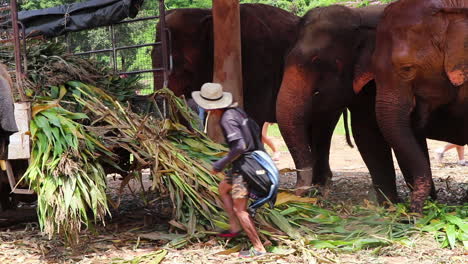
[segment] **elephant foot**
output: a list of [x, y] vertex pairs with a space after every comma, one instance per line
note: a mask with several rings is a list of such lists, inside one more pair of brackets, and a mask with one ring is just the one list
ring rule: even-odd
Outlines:
[[403, 202], [403, 200], [399, 198], [399, 197], [396, 191], [392, 191], [379, 189], [374, 190], [376, 191], [377, 200], [380, 205], [390, 204], [399, 203]]
[[323, 186], [327, 186], [331, 184], [331, 180], [333, 175], [331, 171], [328, 171], [324, 173], [315, 173], [313, 178], [312, 179], [312, 184], [315, 185]]
[[297, 169], [297, 174], [296, 189], [295, 194], [299, 196], [303, 196], [307, 194], [310, 190], [312, 187], [312, 176], [313, 176], [312, 172], [312, 168], [305, 168], [301, 169]]
[[306, 196], [310, 191], [310, 187], [298, 187], [300, 188], [296, 188], [295, 195], [300, 196]]
[[434, 184], [432, 184], [430, 193], [429, 195], [431, 200], [435, 201], [436, 199], [437, 201], [437, 192], [435, 188]]
[[410, 212], [421, 214], [423, 213], [423, 204], [417, 203], [416, 204], [412, 202], [411, 206], [410, 207]]
[[331, 192], [332, 188], [331, 180], [330, 180], [326, 182], [326, 184], [318, 186], [318, 194], [323, 198], [321, 199], [327, 200]]
[[412, 194], [411, 199], [411, 204], [410, 208], [412, 212], [418, 213], [422, 214], [425, 201], [428, 197], [430, 195], [435, 195], [435, 188], [429, 173], [425, 175], [429, 175], [429, 177], [423, 177], [415, 178], [415, 189]]
[[423, 195], [416, 193], [418, 192], [413, 192], [411, 199], [410, 210], [411, 212], [416, 213], [422, 214], [423, 212], [423, 210], [424, 204], [428, 196], [429, 195]]

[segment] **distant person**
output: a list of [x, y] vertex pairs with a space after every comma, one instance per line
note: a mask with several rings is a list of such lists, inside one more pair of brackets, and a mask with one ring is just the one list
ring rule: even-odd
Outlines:
[[196, 113], [199, 119], [200, 123], [200, 125], [199, 130], [203, 132], [204, 131], [205, 123], [205, 117], [206, 111], [194, 101], [195, 100], [191, 98], [187, 100], [187, 104], [192, 111]]
[[273, 123], [266, 122], [263, 124], [262, 133], [262, 142], [268, 146], [269, 146], [273, 153], [272, 158], [274, 161], [278, 161], [280, 157], [280, 154], [277, 149], [271, 137], [268, 136], [268, 130], [269, 126]]
[[464, 146], [462, 146], [454, 144], [449, 143], [443, 147], [436, 149], [435, 151], [438, 162], [441, 163], [445, 152], [451, 149], [456, 148], [458, 155], [458, 164], [462, 166], [464, 166], [468, 165], [467, 161], [464, 158]]

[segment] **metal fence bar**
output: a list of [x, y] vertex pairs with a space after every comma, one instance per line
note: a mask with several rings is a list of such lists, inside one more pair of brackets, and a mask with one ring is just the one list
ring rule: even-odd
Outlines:
[[164, 82], [163, 83], [163, 87], [167, 87], [168, 81], [168, 74], [169, 70], [168, 63], [168, 57], [167, 50], [168, 52], [167, 34], [165, 34], [166, 30], [165, 19], [165, 9], [164, 0], [159, 0], [159, 16], [164, 19], [160, 19], [160, 26], [159, 31], [160, 29], [162, 40], [161, 38], [162, 46], [162, 54], [163, 68], [165, 69], [163, 73]]
[[146, 47], [151, 46], [155, 46], [160, 45], [162, 44], [160, 40], [159, 42], [150, 43], [146, 44], [142, 44], [127, 46], [117, 47], [116, 50], [122, 50], [136, 48]]
[[[129, 46], [116, 47], [115, 49], [118, 51], [118, 50], [122, 50], [136, 48], [144, 47], [148, 46], [152, 46], [161, 45], [161, 44], [160, 40], [159, 42], [150, 43], [146, 44], [133, 45]], [[107, 49], [103, 49], [92, 51], [83, 52], [77, 53], [73, 53], [76, 55], [86, 55], [91, 54], [108, 52], [112, 52], [114, 50], [111, 48]]]
[[21, 50], [20, 35], [18, 23], [17, 4], [17, 0], [11, 0], [10, 4], [11, 10], [12, 23], [14, 38], [13, 36], [14, 48], [15, 63], [16, 77], [17, 87], [21, 102], [27, 101], [22, 85], [23, 72], [21, 65]]
[[113, 25], [112, 24], [109, 28], [111, 33], [112, 50], [113, 64], [114, 72], [117, 72], [117, 53], [115, 41], [116, 41], [115, 36], [115, 30]]
[[135, 71], [123, 72], [119, 72], [119, 74], [138, 74], [142, 73], [157, 72], [163, 71], [166, 69], [162, 68], [154, 68], [156, 69], [144, 70]]
[[111, 52], [114, 50], [111, 48], [107, 49], [102, 49], [98, 50], [90, 51], [75, 53], [73, 54], [76, 55], [84, 55], [93, 54], [100, 53]]
[[28, 69], [27, 54], [27, 45], [26, 34], [26, 30], [24, 25], [22, 22], [18, 22], [18, 26], [19, 24], [21, 27], [22, 36], [23, 44], [23, 54], [24, 52], [23, 60], [23, 72], [24, 76], [27, 76]]
[[135, 22], [150, 20], [155, 19], [159, 19], [160, 16], [149, 16], [151, 17], [147, 17], [135, 19], [122, 21], [115, 23], [116, 25], [119, 24], [123, 24]]
[[[102, 53], [112, 52], [113, 66], [115, 74], [134, 74], [154, 72], [163, 72], [164, 83], [164, 87], [166, 87], [168, 82], [168, 76], [172, 68], [172, 60], [169, 56], [170, 52], [168, 49], [169, 47], [168, 43], [170, 40], [170, 32], [166, 28], [164, 19], [160, 19], [160, 28], [157, 29], [162, 31], [160, 32], [165, 32], [165, 34], [161, 34], [162, 38], [161, 41], [150, 43], [117, 47], [116, 44], [116, 35], [114, 26], [120, 24], [126, 24], [134, 22], [145, 21], [151, 20], [158, 19], [165, 16], [165, 9], [164, 0], [154, 0], [159, 2], [159, 16], [152, 16], [148, 17], [129, 20], [121, 21], [109, 26], [111, 33], [112, 48], [96, 50], [74, 53], [76, 55], [86, 55]], [[145, 47], [156, 46], [161, 44], [162, 48], [162, 54], [158, 54], [162, 56], [163, 66], [162, 68], [153, 69], [122, 72], [118, 72], [117, 51]]]

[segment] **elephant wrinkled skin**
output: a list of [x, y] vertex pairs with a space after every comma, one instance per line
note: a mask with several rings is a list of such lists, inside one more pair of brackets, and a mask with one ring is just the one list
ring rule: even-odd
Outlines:
[[394, 150], [407, 181], [411, 183], [414, 189], [411, 198], [411, 211], [421, 212], [424, 202], [431, 190], [432, 178], [427, 147], [426, 138], [442, 140], [462, 145], [468, 143], [468, 54], [466, 46], [468, 42], [468, 0], [401, 0], [391, 4], [385, 9], [383, 17], [377, 29], [376, 48], [373, 57], [374, 74], [377, 85], [376, 110], [378, 124], [384, 136]]
[[[13, 87], [13, 83], [5, 65], [0, 64], [0, 159], [3, 160], [7, 159], [7, 151], [9, 140], [9, 136], [14, 133], [18, 131], [14, 115], [14, 102], [12, 92]], [[12, 208], [10, 199], [11, 195], [10, 196], [11, 189], [6, 176], [0, 173], [0, 202], [1, 210], [4, 210]]]
[[[390, 148], [381, 134], [377, 126], [374, 107], [375, 93], [375, 84], [372, 80], [371, 67], [371, 58], [375, 42], [375, 29], [385, 6], [377, 6], [355, 9], [337, 5], [315, 8], [306, 13], [300, 22], [297, 40], [286, 58], [283, 80], [277, 103], [277, 117], [281, 132], [288, 146], [296, 146], [289, 149], [298, 170], [297, 188], [314, 184], [325, 185], [332, 175], [328, 161], [331, 136], [340, 114], [346, 106], [350, 109], [352, 119], [351, 122], [355, 141], [372, 177], [379, 202], [387, 200], [397, 201], [395, 175]], [[305, 188], [300, 188], [297, 193], [302, 194]]]
[[[300, 19], [293, 14], [275, 7], [261, 4], [241, 4], [240, 9], [242, 66], [244, 103], [245, 111], [260, 125], [266, 122], [276, 122], [275, 113], [276, 98], [281, 83], [284, 55], [295, 38], [295, 26]], [[191, 92], [200, 89], [203, 83], [212, 81], [213, 75], [213, 24], [211, 9], [176, 9], [168, 12], [166, 16], [166, 24], [171, 34], [171, 48], [173, 60], [173, 70], [169, 77], [168, 87], [178, 96], [184, 95], [187, 99], [191, 97]], [[158, 46], [153, 49], [152, 57], [153, 61], [153, 66], [157, 68], [162, 66], [160, 53], [162, 48]], [[155, 73], [155, 89], [162, 88], [163, 83], [160, 75]], [[160, 41], [159, 31], [156, 40]]]

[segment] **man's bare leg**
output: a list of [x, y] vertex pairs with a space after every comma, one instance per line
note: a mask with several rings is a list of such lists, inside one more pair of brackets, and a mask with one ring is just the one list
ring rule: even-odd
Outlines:
[[238, 220], [233, 208], [233, 201], [232, 197], [230, 193], [232, 189], [232, 185], [227, 182], [226, 180], [222, 180], [219, 185], [218, 188], [221, 199], [223, 203], [223, 206], [229, 217], [230, 231], [233, 233], [241, 231], [241, 227]]
[[235, 214], [241, 225], [244, 230], [252, 243], [255, 250], [259, 252], [266, 252], [266, 251], [257, 233], [254, 223], [252, 219], [247, 211], [247, 206], [248, 198], [241, 198], [239, 199], [233, 199], [234, 209]]

